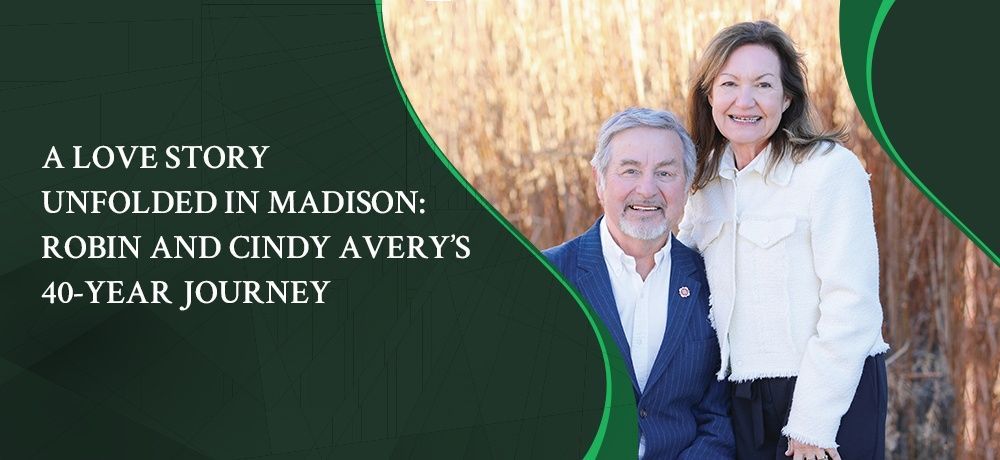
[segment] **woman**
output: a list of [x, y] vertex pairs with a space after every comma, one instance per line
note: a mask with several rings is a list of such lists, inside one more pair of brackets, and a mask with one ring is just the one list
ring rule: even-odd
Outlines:
[[878, 295], [878, 263], [868, 176], [855, 155], [837, 143], [843, 134], [817, 130], [806, 90], [805, 67], [789, 36], [768, 21], [736, 24], [720, 32], [708, 46], [692, 84], [689, 118], [698, 155], [694, 184], [681, 226], [680, 239], [703, 253], [712, 297], [711, 318], [719, 339], [722, 362], [717, 378], [732, 381], [733, 422], [739, 458], [864, 459], [883, 458], [886, 397], [884, 353], [888, 348], [881, 335], [882, 313]]

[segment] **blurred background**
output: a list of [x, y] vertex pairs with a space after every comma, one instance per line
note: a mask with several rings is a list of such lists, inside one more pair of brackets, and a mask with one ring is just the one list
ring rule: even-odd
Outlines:
[[837, 0], [757, 1], [718, 0], [642, 2], [638, 0], [464, 1], [385, 2], [386, 37], [403, 86], [428, 131], [465, 178], [539, 248], [550, 247], [586, 231], [600, 213], [589, 164], [598, 128], [609, 115], [631, 105], [671, 110], [684, 118], [689, 76], [705, 44], [723, 27], [739, 21], [767, 19], [783, 27], [806, 55], [811, 96], [826, 126], [847, 126], [852, 138], [847, 146], [857, 153], [870, 172], [881, 261], [881, 297], [885, 312], [884, 337], [893, 347], [887, 360], [890, 392], [887, 440], [888, 458], [998, 458], [1000, 446], [1000, 349], [998, 341], [1000, 306], [1000, 270], [948, 220], [907, 180], [874, 140], [857, 111], [845, 80], [840, 56]]

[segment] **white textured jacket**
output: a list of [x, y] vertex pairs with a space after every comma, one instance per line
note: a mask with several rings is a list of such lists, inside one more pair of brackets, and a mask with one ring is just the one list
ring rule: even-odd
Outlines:
[[889, 350], [880, 333], [883, 315], [879, 299], [878, 257], [868, 176], [856, 156], [838, 144], [825, 154], [822, 148], [798, 165], [788, 158], [781, 160], [765, 178], [765, 169], [771, 154], [769, 146], [742, 170], [736, 171], [733, 153], [728, 147], [721, 161], [719, 176], [688, 199], [678, 237], [683, 243], [703, 253], [711, 292], [711, 320], [718, 336], [722, 363], [717, 378], [741, 381], [773, 377], [797, 377], [788, 424], [781, 430], [785, 436], [819, 447], [834, 447], [840, 420], [851, 404], [866, 358]]

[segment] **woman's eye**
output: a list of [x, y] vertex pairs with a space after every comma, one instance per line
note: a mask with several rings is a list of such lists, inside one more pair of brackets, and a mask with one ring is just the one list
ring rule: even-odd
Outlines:
[[735, 82], [729, 81], [725, 81], [721, 83], [720, 86], [725, 87], [731, 87], [735, 86]]
[[772, 88], [772, 84], [768, 82], [762, 82], [758, 84], [759, 87], [764, 88]]

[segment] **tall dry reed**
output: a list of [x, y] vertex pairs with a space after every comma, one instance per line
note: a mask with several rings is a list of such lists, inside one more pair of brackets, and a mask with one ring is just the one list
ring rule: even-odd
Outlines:
[[565, 0], [545, 2], [517, 1], [388, 2], [385, 6], [388, 42], [404, 88], [429, 132], [462, 174], [539, 248], [546, 248], [581, 233], [595, 221], [599, 211], [589, 164], [597, 129], [607, 116], [630, 105], [664, 108], [683, 114], [689, 76], [704, 45], [720, 28], [743, 20], [769, 19], [784, 28], [806, 54], [812, 95], [823, 121], [852, 129], [851, 147], [861, 158], [871, 174], [881, 261], [881, 280], [886, 338], [894, 347], [889, 358], [890, 404], [887, 438], [891, 458], [996, 458], [1000, 444], [1000, 351], [997, 340], [1000, 299], [1000, 271], [930, 204], [887, 158], [861, 120], [844, 79], [838, 37], [838, 4], [833, 1], [764, 1], [708, 0], [684, 2]]

